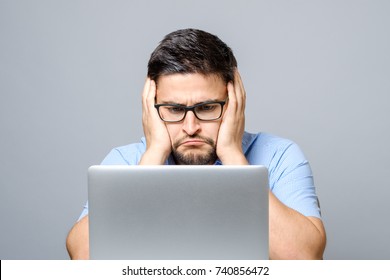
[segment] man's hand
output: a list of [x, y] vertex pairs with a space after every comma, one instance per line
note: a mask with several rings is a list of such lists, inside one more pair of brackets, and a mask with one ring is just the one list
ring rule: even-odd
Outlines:
[[171, 152], [171, 143], [169, 135], [164, 122], [161, 120], [155, 107], [156, 89], [156, 82], [147, 77], [145, 84], [142, 95], [142, 99], [143, 113], [142, 117], [144, 134], [146, 139], [146, 150], [141, 159], [139, 165], [160, 165], [164, 163], [168, 157]]
[[244, 113], [245, 109], [246, 97], [245, 90], [241, 78], [237, 69], [235, 69], [234, 83], [230, 82], [228, 84], [228, 98], [227, 107], [222, 119], [217, 141], [217, 155], [224, 165], [229, 164], [248, 164], [242, 150], [242, 140], [244, 132], [245, 121], [245, 117]]

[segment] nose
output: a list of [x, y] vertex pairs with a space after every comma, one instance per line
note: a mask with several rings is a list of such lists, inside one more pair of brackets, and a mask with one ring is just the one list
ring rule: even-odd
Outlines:
[[182, 127], [183, 131], [185, 131], [187, 135], [194, 135], [200, 131], [200, 123], [198, 119], [196, 117], [193, 111], [188, 111], [183, 121], [183, 125]]

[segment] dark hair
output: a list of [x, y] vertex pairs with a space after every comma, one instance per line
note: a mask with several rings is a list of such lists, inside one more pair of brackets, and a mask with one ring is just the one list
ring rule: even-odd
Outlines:
[[201, 30], [193, 29], [183, 29], [172, 32], [164, 37], [164, 38], [153, 52], [148, 63], [148, 77], [157, 82], [160, 76], [179, 73], [185, 74], [190, 73], [197, 73], [205, 75], [215, 74], [222, 78], [227, 83], [234, 80], [234, 70], [237, 66], [237, 62], [231, 49], [222, 41], [216, 36]]

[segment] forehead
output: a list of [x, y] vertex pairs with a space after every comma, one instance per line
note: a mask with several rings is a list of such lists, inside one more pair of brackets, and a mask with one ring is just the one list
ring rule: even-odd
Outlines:
[[162, 76], [158, 79], [157, 88], [157, 98], [158, 102], [164, 102], [166, 103], [173, 102], [181, 104], [195, 103], [207, 100], [214, 100], [223, 99], [227, 94], [227, 87], [225, 82], [217, 75], [204, 75], [196, 73], [192, 74], [174, 74]]

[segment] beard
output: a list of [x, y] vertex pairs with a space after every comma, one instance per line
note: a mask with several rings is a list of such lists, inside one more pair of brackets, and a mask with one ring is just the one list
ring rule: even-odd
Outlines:
[[[217, 159], [217, 157], [215, 141], [210, 138], [204, 137], [198, 135], [194, 135], [189, 137], [187, 136], [177, 141], [173, 144], [172, 151], [172, 155], [174, 160], [176, 164], [181, 165], [209, 165], [214, 164]], [[191, 152], [183, 153], [178, 151], [178, 148], [183, 141], [189, 139], [200, 139], [211, 146], [205, 151], [201, 153]]]

